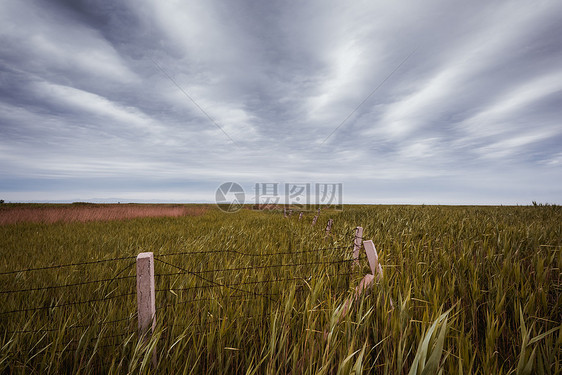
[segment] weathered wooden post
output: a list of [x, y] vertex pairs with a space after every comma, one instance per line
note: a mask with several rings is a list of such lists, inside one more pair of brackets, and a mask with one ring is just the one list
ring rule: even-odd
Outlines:
[[[378, 255], [376, 249], [372, 240], [363, 241], [363, 245], [368, 258], [370, 267], [373, 275], [376, 275], [379, 280], [383, 278], [383, 272], [382, 267], [379, 262]], [[392, 309], [394, 308], [394, 304], [392, 299], [389, 294], [389, 301]]]
[[155, 291], [154, 266], [154, 257], [152, 252], [145, 252], [138, 254], [136, 259], [137, 265], [137, 294], [138, 316], [138, 321], [139, 337], [146, 341], [150, 334], [154, 331], [156, 324]]
[[[355, 289], [355, 293], [343, 303], [341, 314], [338, 319], [338, 322], [342, 320], [348, 312], [353, 302], [358, 299], [365, 290], [369, 289], [373, 286], [375, 279], [381, 280], [383, 276], [383, 271], [378, 259], [378, 255], [376, 249], [372, 240], [362, 242], [367, 255], [372, 274], [366, 274]], [[355, 244], [357, 247], [357, 239], [362, 237], [362, 227], [356, 227], [356, 240]], [[392, 309], [395, 307], [392, 299], [389, 295], [390, 304]], [[354, 250], [354, 257], [355, 255], [355, 248]]]
[[314, 217], [312, 222], [312, 226], [314, 226], [316, 223], [320, 215], [320, 213], [321, 209], [319, 208], [318, 207], [317, 213]]
[[358, 262], [360, 250], [362, 245], [363, 229], [363, 228], [358, 226], [356, 229], [355, 237], [354, 241], [353, 260], [353, 267], [355, 267], [359, 265], [359, 260]]
[[378, 259], [378, 255], [374, 244], [372, 240], [363, 241], [363, 245], [365, 249], [371, 270], [373, 275], [377, 275], [380, 280], [383, 276], [383, 271]]
[[330, 234], [329, 233], [332, 227], [333, 223], [333, 219], [329, 219], [326, 229], [326, 236]]
[[303, 216], [303, 212], [300, 212], [299, 217], [299, 222], [301, 220]]

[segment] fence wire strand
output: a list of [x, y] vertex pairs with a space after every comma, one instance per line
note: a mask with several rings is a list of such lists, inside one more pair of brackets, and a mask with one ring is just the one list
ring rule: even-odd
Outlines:
[[39, 287], [34, 288], [20, 289], [0, 291], [0, 294], [18, 293], [35, 291], [57, 289], [85, 285], [98, 283], [109, 282], [120, 280], [136, 278], [136, 276], [118, 276], [135, 264], [135, 262], [132, 262], [125, 267], [120, 270], [114, 277], [110, 278], [79, 282], [59, 285], [55, 285]]
[[34, 268], [30, 268], [17, 270], [0, 272], [0, 275], [5, 275], [12, 274], [23, 273], [42, 270], [63, 268], [75, 266], [96, 264], [101, 263], [117, 261], [125, 260], [130, 259], [135, 259], [137, 256], [129, 256], [125, 257], [121, 257], [108, 259], [105, 259], [90, 261], [71, 263], [59, 265], [46, 266]]
[[[165, 261], [159, 258], [184, 255], [221, 254], [230, 253], [250, 257], [270, 257], [282, 255], [292, 255], [349, 249], [353, 247], [353, 244], [346, 246], [337, 246], [308, 250], [269, 252], [257, 254], [232, 249], [199, 251], [188, 251], [158, 254], [153, 255], [155, 260], [169, 267], [175, 268], [181, 272], [156, 274], [155, 277], [163, 277], [189, 274], [207, 283], [209, 285], [180, 288], [155, 289], [159, 292], [184, 291], [194, 289], [226, 288], [241, 293], [228, 296], [229, 299], [242, 299], [265, 298], [273, 302], [277, 302], [276, 297], [280, 297], [281, 293], [262, 293], [237, 287], [245, 285], [268, 284], [300, 280], [306, 282], [316, 278], [353, 275], [353, 272], [312, 276], [311, 275], [285, 278], [279, 278], [231, 283], [219, 282], [201, 275], [208, 273], [242, 271], [261, 269], [270, 269], [317, 265], [343, 264], [353, 262], [353, 259], [348, 259], [333, 261], [323, 261], [275, 264], [245, 267], [239, 267], [193, 271]], [[114, 277], [56, 285], [51, 285], [32, 288], [6, 290], [0, 291], [0, 295], [60, 289], [99, 283], [109, 283], [116, 281], [136, 278], [136, 276], [122, 276], [123, 273], [136, 263], [131, 262], [116, 273]], [[51, 305], [17, 309], [0, 312], [0, 316], [18, 313], [26, 313], [108, 301], [135, 295], [136, 291], [119, 294], [79, 301], [69, 301]], [[113, 258], [79, 262], [0, 272], [0, 276], [77, 266], [98, 264], [102, 263], [135, 259], [135, 256]], [[76, 324], [64, 328], [70, 330], [81, 329], [88, 329], [94, 327], [101, 327], [126, 321], [130, 322], [135, 318], [136, 313], [129, 317], [105, 321], [100, 321], [87, 324]], [[52, 332], [60, 331], [60, 328], [42, 328], [5, 331], [4, 334], [27, 334], [40, 333], [45, 334]], [[159, 306], [158, 311], [181, 304], [215, 300], [221, 297], [206, 297], [180, 301]], [[91, 341], [121, 336], [131, 334], [126, 332], [117, 335], [92, 338]], [[298, 287], [295, 293], [304, 292], [302, 284]], [[78, 341], [74, 340], [68, 344]]]
[[280, 255], [289, 255], [307, 253], [324, 251], [331, 250], [338, 250], [347, 249], [352, 246], [337, 246], [339, 247], [334, 247], [306, 250], [292, 251], [276, 252], [256, 254], [248, 253], [237, 250], [230, 249], [218, 250], [211, 250], [191, 251], [168, 253], [158, 254], [154, 254], [155, 257], [164, 257], [180, 255], [193, 255], [208, 254], [229, 253], [233, 253], [244, 256], [255, 257], [266, 257]]
[[[178, 269], [185, 272], [186, 273], [191, 274], [213, 285], [220, 287], [225, 287], [234, 290], [252, 295], [259, 295], [263, 296], [265, 295], [255, 292], [237, 288], [235, 287], [228, 286], [224, 284], [211, 280], [200, 275], [192, 272], [184, 268], [169, 263], [157, 258], [155, 258], [155, 260], [167, 265]], [[275, 300], [273, 300], [266, 296], [265, 297], [273, 301]]]
[[[345, 259], [347, 260], [329, 261], [325, 261], [297, 263], [285, 264], [264, 265], [260, 266], [241, 267], [218, 269], [205, 270], [197, 271], [189, 271], [190, 274], [199, 274], [219, 272], [242, 271], [246, 270], [263, 269], [275, 268], [292, 267], [304, 266], [315, 265], [322, 265], [339, 264], [353, 262], [353, 259]], [[156, 274], [157, 277], [171, 276], [176, 275], [184, 274], [187, 272], [178, 272], [176, 273]]]
[[[318, 279], [324, 277], [349, 276], [354, 275], [354, 272], [349, 272], [345, 273], [332, 274], [313, 276], [304, 276], [280, 279], [269, 279], [231, 284], [227, 284], [224, 286], [237, 286], [244, 285], [273, 283], [277, 282], [296, 281], [301, 280], [306, 282], [314, 279]], [[166, 309], [175, 305], [217, 300], [217, 297], [206, 297], [202, 298], [198, 298], [180, 301], [163, 305], [157, 307], [157, 309]], [[218, 287], [214, 285], [208, 285], [206, 286], [198, 286], [182, 288], [156, 289], [156, 292], [170, 292], [183, 291], [197, 289], [210, 289]], [[248, 294], [236, 294], [227, 297], [230, 299], [234, 299], [238, 300], [242, 297], [248, 297]], [[281, 293], [270, 293], [266, 294], [260, 294], [256, 297], [268, 297], [281, 295]], [[296, 290], [296, 294], [302, 291]]]

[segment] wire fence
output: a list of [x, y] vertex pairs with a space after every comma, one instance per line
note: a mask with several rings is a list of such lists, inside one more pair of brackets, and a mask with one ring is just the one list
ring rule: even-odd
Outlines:
[[44, 266], [43, 267], [31, 268], [17, 270], [7, 271], [0, 272], [0, 275], [6, 275], [13, 274], [24, 273], [43, 270], [54, 269], [58, 269], [76, 266], [86, 265], [90, 265], [103, 263], [120, 261], [130, 259], [135, 259], [135, 256], [129, 256], [127, 257], [121, 257], [88, 261], [56, 265]]
[[244, 256], [253, 257], [268, 257], [282, 255], [293, 255], [309, 253], [314, 253], [331, 250], [339, 250], [348, 249], [350, 246], [337, 246], [333, 247], [323, 248], [304, 250], [290, 251], [273, 252], [257, 253], [255, 254], [232, 249], [199, 251], [190, 251], [170, 253], [154, 254], [155, 257], [165, 257], [179, 255], [192, 255], [215, 254], [219, 254], [232, 253]]
[[[233, 289], [241, 285], [262, 284], [304, 279], [311, 276], [307, 275], [299, 277], [254, 281], [231, 284], [218, 282], [201, 276], [202, 274], [226, 272], [234, 272], [282, 268], [292, 268], [302, 266], [324, 265], [324, 266], [349, 263], [354, 260], [346, 259], [331, 261], [324, 261], [289, 263], [250, 266], [199, 270], [190, 270], [163, 260], [159, 258], [182, 255], [194, 255], [224, 253], [233, 253], [244, 256], [256, 257], [269, 257], [277, 255], [293, 255], [347, 249], [351, 246], [338, 246], [309, 250], [275, 252], [256, 254], [248, 253], [237, 250], [227, 249], [223, 251], [190, 251], [159, 254], [154, 257], [156, 261], [179, 270], [179, 272], [155, 274], [158, 278], [189, 274], [197, 277], [211, 285], [183, 288], [173, 288], [174, 291], [194, 289], [201, 289], [221, 287]], [[0, 295], [8, 295], [69, 288], [93, 284], [111, 283], [117, 281], [135, 279], [135, 275], [120, 276], [127, 270], [134, 266], [136, 262], [130, 262], [112, 277], [54, 285], [50, 285], [28, 288], [0, 290]], [[0, 316], [25, 312], [33, 312], [106, 301], [129, 296], [136, 295], [135, 291], [84, 300], [50, 304], [46, 306], [29, 307], [4, 311], [0, 311]], [[1, 272], [0, 275], [7, 275], [44, 270], [60, 269], [74, 266], [91, 265], [115, 261], [120, 261], [136, 258], [132, 256], [106, 259], [40, 267]], [[259, 296], [261, 294], [245, 290], [237, 290]], [[158, 292], [167, 291], [170, 289], [157, 289]]]
[[133, 275], [131, 276], [119, 276], [125, 271], [135, 265], [135, 262], [132, 262], [118, 272], [117, 275], [111, 278], [107, 278], [94, 280], [84, 281], [72, 283], [57, 285], [53, 285], [31, 288], [20, 289], [6, 290], [1, 290], [0, 294], [9, 294], [29, 292], [56, 289], [60, 289], [79, 286], [91, 284], [96, 284], [115, 281], [129, 279], [133, 279], [137, 277]]
[[[176, 306], [217, 301], [218, 295], [209, 295], [213, 290], [230, 291], [223, 296], [229, 301], [253, 301], [258, 298], [277, 303], [282, 294], [281, 289], [289, 283], [302, 282], [295, 292], [299, 294], [307, 292], [302, 286], [314, 279], [350, 277], [353, 273], [350, 269], [340, 273], [340, 268], [354, 261], [345, 257], [342, 250], [350, 250], [353, 245], [307, 249], [300, 249], [280, 251], [251, 252], [235, 249], [185, 251], [154, 254], [154, 259], [162, 270], [155, 274], [159, 287], [155, 289], [159, 303], [156, 311], [163, 312]], [[72, 334], [73, 331], [100, 331], [89, 340], [99, 347], [117, 345], [112, 343], [99, 346], [100, 341], [135, 334], [136, 312], [128, 311], [129, 315], [95, 320], [94, 315], [106, 310], [99, 304], [111, 301], [117, 302], [138, 294], [131, 281], [137, 277], [133, 272], [135, 256], [119, 257], [29, 268], [0, 272], [0, 277], [13, 277], [12, 284], [17, 284], [23, 274], [67, 269], [71, 267], [90, 266], [105, 263], [129, 261], [110, 277], [102, 277], [92, 280], [79, 280], [48, 285], [16, 287], [9, 287], [0, 291], [0, 298], [11, 299], [11, 303], [2, 303], [3, 307], [20, 303], [20, 305], [0, 311], [0, 335], [41, 335], [42, 340], [48, 335], [64, 332], [68, 335], [67, 348], [77, 348], [76, 344], [82, 345], [79, 334]], [[269, 264], [232, 265], [220, 268], [190, 269], [182, 264], [186, 257], [212, 255], [233, 254], [251, 259], [261, 258], [270, 262]], [[45, 313], [52, 317], [58, 309], [84, 306], [79, 315], [81, 319], [68, 325], [31, 327], [31, 320], [24, 317], [16, 319], [12, 317], [24, 314], [36, 318]], [[297, 261], [286, 258], [313, 253], [321, 256], [329, 254], [340, 259]], [[232, 272], [258, 274], [261, 278], [238, 281], [223, 278]], [[92, 298], [74, 299], [80, 295], [80, 287], [87, 287]], [[179, 286], [167, 285], [172, 278], [182, 281]], [[337, 270], [322, 273], [318, 269], [327, 270], [337, 266]], [[27, 300], [40, 301], [34, 306], [29, 306]], [[200, 325], [211, 324], [210, 320], [203, 319]], [[255, 317], [239, 316], [236, 319], [252, 319]], [[122, 305], [128, 308], [134, 304], [130, 301]], [[170, 329], [179, 327], [176, 323], [172, 323]], [[293, 275], [304, 270], [305, 274]], [[269, 288], [277, 285], [277, 291]], [[205, 329], [194, 332], [199, 335]], [[258, 316], [263, 319], [267, 312]], [[200, 293], [194, 296], [190, 292]], [[221, 317], [221, 321], [230, 317]], [[61, 291], [59, 295], [52, 294]], [[170, 301], [170, 295], [175, 299]]]

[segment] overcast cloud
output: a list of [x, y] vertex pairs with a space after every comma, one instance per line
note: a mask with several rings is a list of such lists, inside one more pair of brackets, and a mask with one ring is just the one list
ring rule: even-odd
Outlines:
[[239, 181], [250, 194], [256, 182], [343, 182], [345, 203], [529, 204], [532, 200], [562, 204], [562, 1], [251, 1], [61, 0], [39, 1], [3, 0], [0, 4], [0, 197], [8, 201], [105, 199], [179, 201], [213, 200], [216, 188], [224, 181]]

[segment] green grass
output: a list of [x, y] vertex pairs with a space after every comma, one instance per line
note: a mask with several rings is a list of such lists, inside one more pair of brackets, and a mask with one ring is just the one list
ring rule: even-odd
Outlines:
[[[176, 267], [156, 262], [156, 275], [178, 273], [180, 268], [197, 271], [237, 268], [233, 271], [218, 271], [199, 274], [215, 283], [211, 289], [208, 282], [191, 274], [157, 276], [156, 281], [158, 310], [156, 330], [148, 342], [140, 341], [136, 333], [136, 302], [135, 289], [134, 259], [4, 275], [0, 275], [1, 291], [24, 289], [122, 277], [115, 281], [0, 295], [0, 373], [150, 373], [155, 352], [160, 373], [227, 374], [347, 374], [352, 373], [415, 374], [562, 374], [561, 287], [562, 208], [555, 207], [346, 206], [343, 212], [324, 211], [315, 228], [310, 226], [314, 212], [307, 213], [301, 222], [296, 214], [286, 220], [281, 213], [244, 210], [231, 215], [210, 209], [205, 215], [168, 218], [147, 218], [98, 222], [23, 223], [0, 226], [0, 272], [27, 268], [130, 256], [149, 250], [157, 254], [194, 251], [219, 251], [211, 254], [176, 255], [160, 258]], [[325, 264], [350, 259], [352, 251], [335, 248], [350, 245], [356, 225], [364, 226], [364, 238], [374, 240], [386, 276], [353, 305], [349, 313], [341, 317], [343, 303], [369, 269], [366, 258], [352, 273], [348, 263]], [[108, 300], [55, 308], [51, 306], [93, 299]], [[334, 218], [333, 234], [325, 238], [326, 219]], [[6, 314], [1, 312], [42, 306], [40, 310]], [[271, 256], [245, 256], [231, 250], [255, 255], [282, 252]], [[297, 266], [269, 268], [272, 264], [302, 264]], [[215, 285], [238, 284], [229, 289]], [[313, 249], [329, 249], [304, 253]]]

